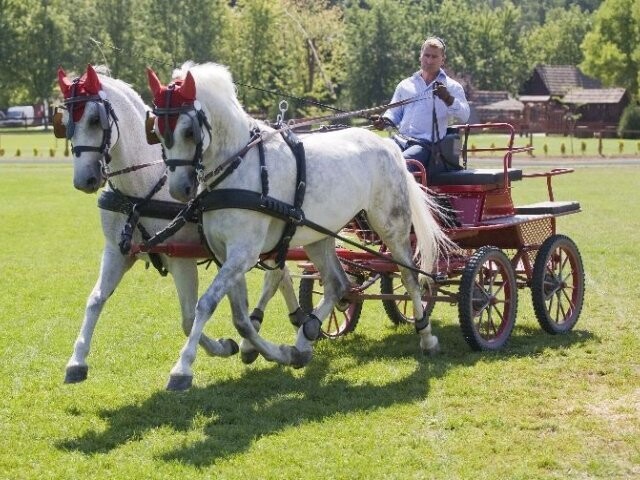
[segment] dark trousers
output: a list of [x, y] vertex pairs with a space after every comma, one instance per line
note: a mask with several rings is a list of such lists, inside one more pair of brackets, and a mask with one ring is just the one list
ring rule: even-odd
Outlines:
[[429, 162], [431, 155], [431, 146], [430, 142], [423, 142], [419, 143], [412, 141], [404, 142], [396, 137], [394, 137], [395, 142], [400, 146], [404, 158], [416, 160], [423, 164], [426, 170], [428, 171]]

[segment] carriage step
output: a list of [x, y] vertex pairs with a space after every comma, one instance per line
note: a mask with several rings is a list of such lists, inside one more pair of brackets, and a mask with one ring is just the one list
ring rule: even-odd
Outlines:
[[557, 215], [576, 212], [580, 211], [580, 206], [579, 202], [573, 201], [546, 201], [527, 205], [515, 207], [515, 214], [530, 214], [534, 215], [539, 214], [550, 214]]

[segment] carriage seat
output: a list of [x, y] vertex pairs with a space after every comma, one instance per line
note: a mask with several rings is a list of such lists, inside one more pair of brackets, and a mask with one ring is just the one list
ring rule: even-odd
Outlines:
[[515, 214], [534, 215], [542, 215], [547, 214], [558, 215], [576, 212], [580, 211], [580, 206], [579, 202], [573, 201], [545, 201], [527, 205], [515, 207]]
[[[502, 184], [504, 179], [504, 169], [500, 168], [498, 169], [469, 169], [461, 170], [443, 171], [433, 174], [429, 174], [429, 185], [481, 185]], [[508, 171], [508, 176], [510, 181], [522, 180], [522, 170], [510, 168]]]

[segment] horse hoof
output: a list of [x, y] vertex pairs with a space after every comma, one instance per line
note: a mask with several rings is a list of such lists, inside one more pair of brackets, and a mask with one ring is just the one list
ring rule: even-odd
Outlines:
[[297, 369], [301, 368], [307, 365], [311, 361], [312, 355], [312, 350], [308, 350], [302, 351], [299, 350], [295, 347], [291, 347], [291, 366]]
[[440, 353], [441, 349], [439, 343], [436, 342], [435, 344], [427, 348], [422, 348], [422, 352], [425, 356], [434, 357]]
[[251, 364], [256, 361], [259, 355], [259, 352], [255, 350], [252, 350], [248, 351], [241, 351], [240, 353], [241, 361], [245, 364]]
[[87, 379], [88, 373], [88, 366], [84, 366], [78, 365], [80, 366], [73, 366], [67, 367], [65, 377], [64, 383], [67, 384], [79, 383]]
[[192, 381], [193, 377], [190, 375], [171, 375], [169, 381], [167, 385], [166, 390], [171, 391], [185, 391], [189, 389], [192, 385]]
[[237, 343], [232, 339], [219, 339], [218, 342], [224, 346], [225, 350], [225, 351], [229, 354], [225, 356], [231, 356], [237, 354], [240, 350], [240, 349]]

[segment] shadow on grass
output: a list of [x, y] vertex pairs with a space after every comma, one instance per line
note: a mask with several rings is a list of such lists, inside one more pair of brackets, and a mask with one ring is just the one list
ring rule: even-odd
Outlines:
[[[217, 460], [248, 450], [255, 439], [303, 424], [320, 421], [331, 416], [385, 408], [395, 405], [424, 401], [429, 395], [429, 379], [441, 377], [452, 368], [471, 366], [478, 361], [507, 361], [512, 357], [528, 356], [542, 349], [567, 347], [590, 340], [588, 332], [575, 332], [561, 336], [542, 335], [532, 329], [503, 352], [471, 352], [462, 338], [457, 325], [444, 325], [437, 328], [442, 344], [446, 346], [444, 353], [435, 357], [425, 357], [416, 352], [416, 337], [409, 326], [400, 327], [379, 342], [374, 342], [356, 333], [322, 349], [299, 377], [292, 369], [275, 366], [265, 369], [248, 368], [240, 377], [201, 387], [195, 387], [184, 393], [158, 391], [143, 402], [100, 411], [99, 415], [107, 422], [105, 431], [89, 431], [80, 437], [57, 443], [59, 449], [78, 451], [88, 455], [107, 453], [129, 442], [141, 439], [149, 431], [165, 427], [176, 431], [187, 432], [195, 428], [193, 424], [205, 420], [202, 432], [205, 438], [164, 454], [161, 458], [166, 461], [175, 461], [199, 467], [214, 464]], [[415, 369], [401, 378], [381, 385], [366, 382], [366, 378], [358, 385], [339, 377], [330, 367], [334, 357], [350, 357], [348, 369], [376, 362], [410, 360], [415, 362]], [[526, 329], [519, 328], [518, 337]]]

